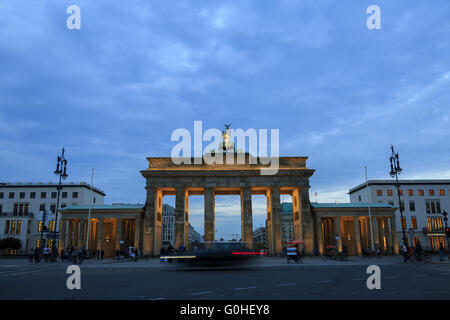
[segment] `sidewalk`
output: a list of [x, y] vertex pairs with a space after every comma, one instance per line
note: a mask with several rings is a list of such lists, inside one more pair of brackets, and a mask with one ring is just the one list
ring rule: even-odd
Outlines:
[[[307, 257], [300, 263], [291, 262], [288, 264], [286, 258], [258, 257], [250, 260], [245, 263], [232, 266], [218, 267], [221, 268], [231, 268], [254, 269], [269, 268], [273, 269], [284, 268], [326, 267], [333, 266], [357, 266], [380, 265], [404, 265], [402, 256], [387, 256], [389, 257], [376, 258], [350, 257], [344, 260], [334, 259], [325, 259], [321, 257]], [[84, 269], [156, 269], [160, 270], [177, 269], [190, 269], [198, 267], [175, 262], [171, 263], [163, 262], [158, 258], [151, 258], [147, 259], [141, 259], [136, 262], [127, 260], [123, 261], [118, 261], [114, 259], [105, 259], [103, 260], [89, 259], [84, 260], [80, 266]], [[39, 265], [30, 264], [27, 258], [16, 258], [0, 259], [0, 273], [3, 267], [11, 267], [56, 266], [67, 266], [71, 264], [67, 262], [45, 263], [43, 262]], [[408, 265], [417, 264], [442, 264], [446, 265], [450, 264], [450, 260], [446, 258], [440, 263], [438, 257], [433, 257], [433, 261], [429, 263], [408, 263]]]

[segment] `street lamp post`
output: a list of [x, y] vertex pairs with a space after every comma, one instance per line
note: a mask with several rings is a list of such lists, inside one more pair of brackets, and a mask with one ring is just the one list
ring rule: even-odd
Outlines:
[[56, 237], [56, 232], [58, 224], [57, 222], [58, 216], [59, 207], [60, 193], [62, 189], [62, 179], [65, 180], [68, 176], [66, 172], [67, 161], [64, 156], [65, 150], [63, 147], [61, 156], [57, 156], [57, 167], [54, 173], [59, 176], [59, 181], [57, 189], [57, 202], [56, 207], [55, 224], [53, 230], [53, 235], [54, 235], [53, 239], [55, 240], [56, 244], [55, 243], [56, 250], [58, 250], [59, 238]]
[[395, 177], [396, 179], [396, 185], [399, 203], [399, 207], [401, 218], [401, 224], [403, 236], [403, 242], [407, 243], [407, 239], [405, 230], [403, 214], [403, 209], [401, 204], [400, 191], [400, 186], [398, 180], [398, 175], [403, 171], [400, 167], [399, 160], [399, 154], [394, 152], [394, 148], [395, 147], [391, 146], [392, 154], [390, 158], [390, 163], [391, 169], [390, 174], [392, 178]]
[[[448, 228], [447, 222], [448, 220], [447, 215], [448, 215], [446, 211], [444, 210], [442, 213], [442, 214], [444, 217], [443, 219], [445, 223], [445, 229], [447, 232]], [[446, 231], [447, 244], [447, 248], [448, 258], [450, 258], [450, 253], [449, 240], [449, 236]]]

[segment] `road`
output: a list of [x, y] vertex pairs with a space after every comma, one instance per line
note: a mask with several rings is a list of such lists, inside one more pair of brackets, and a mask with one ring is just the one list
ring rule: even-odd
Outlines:
[[369, 290], [366, 285], [367, 278], [366, 267], [361, 265], [323, 266], [303, 266], [298, 268], [286, 267], [273, 268], [216, 270], [159, 270], [151, 269], [91, 268], [81, 265], [81, 290], [69, 290], [66, 286], [66, 281], [69, 275], [65, 273], [67, 265], [60, 264], [24, 265], [2, 264], [0, 270], [0, 299], [103, 299], [162, 300], [249, 299], [254, 300], [279, 299], [450, 299], [450, 264], [415, 264], [381, 265], [381, 290]]

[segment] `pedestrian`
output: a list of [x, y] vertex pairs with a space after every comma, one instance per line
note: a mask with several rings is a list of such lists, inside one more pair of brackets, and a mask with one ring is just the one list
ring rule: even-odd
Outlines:
[[40, 248], [36, 248], [36, 250], [34, 252], [34, 264], [36, 264], [40, 262]]
[[33, 248], [30, 250], [29, 256], [28, 254], [29, 258], [29, 262], [32, 263], [33, 263], [33, 260], [35, 252]]
[[104, 251], [102, 248], [101, 250], [101, 260], [103, 260], [104, 255]]
[[443, 258], [444, 254], [443, 245], [444, 244], [440, 243], [439, 248], [439, 257], [441, 262], [445, 261], [444, 260]]
[[407, 242], [403, 242], [402, 246], [401, 247], [401, 252], [403, 255], [405, 264], [408, 260], [409, 254], [409, 249], [406, 243]]
[[376, 251], [378, 258], [381, 258], [381, 250], [379, 246], [377, 246], [376, 249]]
[[84, 248], [82, 247], [80, 247], [78, 251], [78, 258], [79, 264], [82, 264], [84, 257]]
[[47, 264], [49, 262], [50, 248], [46, 247], [43, 250], [44, 260]]
[[60, 258], [61, 262], [64, 262], [64, 256], [65, 252], [64, 254], [64, 248], [62, 248], [60, 252]]

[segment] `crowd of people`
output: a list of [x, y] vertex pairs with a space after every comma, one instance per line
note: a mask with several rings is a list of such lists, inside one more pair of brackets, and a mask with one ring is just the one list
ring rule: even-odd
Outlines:
[[55, 247], [50, 248], [46, 247], [42, 249], [38, 247], [36, 249], [32, 248], [28, 254], [29, 262], [34, 264], [38, 264], [42, 262], [42, 260], [47, 263], [50, 262], [57, 262], [58, 260], [62, 262], [67, 262], [71, 263], [80, 264], [88, 257], [96, 258], [99, 260], [103, 260], [104, 256], [104, 249], [97, 250], [93, 250], [88, 253], [84, 246], [77, 248], [73, 246], [65, 248], [60, 251], [59, 256]]

